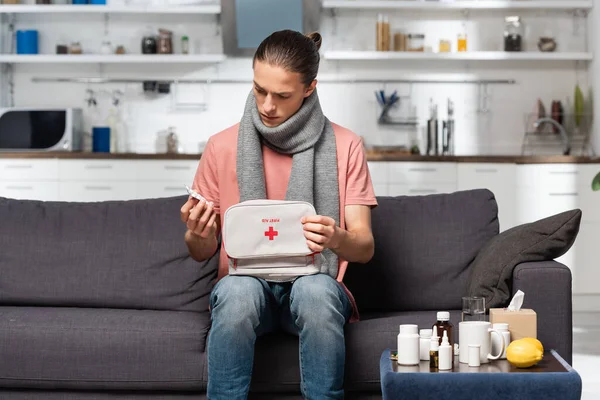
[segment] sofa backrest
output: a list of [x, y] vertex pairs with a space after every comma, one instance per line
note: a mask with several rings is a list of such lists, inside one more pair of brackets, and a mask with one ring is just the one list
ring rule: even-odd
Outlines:
[[375, 255], [368, 264], [350, 264], [343, 280], [356, 299], [359, 311], [457, 310], [462, 308], [461, 297], [465, 295], [469, 271], [468, 267], [484, 244], [498, 233], [497, 204], [493, 193], [486, 189], [420, 196], [378, 197], [378, 206], [372, 210], [372, 226], [375, 242]]
[[97, 307], [166, 310], [207, 311], [210, 291], [216, 275], [218, 256], [200, 264], [190, 258], [184, 240], [185, 226], [180, 219], [180, 209], [188, 196], [179, 196], [175, 198], [87, 203], [22, 201], [0, 198], [0, 305]]

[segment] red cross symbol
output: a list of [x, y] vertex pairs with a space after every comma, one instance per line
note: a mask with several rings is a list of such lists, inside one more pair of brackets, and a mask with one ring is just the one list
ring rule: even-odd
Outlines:
[[278, 231], [275, 231], [273, 227], [271, 226], [268, 231], [265, 231], [264, 234], [265, 236], [269, 237], [269, 240], [274, 240], [274, 237], [277, 236], [278, 236]]

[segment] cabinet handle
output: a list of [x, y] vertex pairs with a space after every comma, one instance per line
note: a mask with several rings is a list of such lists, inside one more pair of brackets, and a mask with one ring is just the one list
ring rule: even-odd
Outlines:
[[165, 168], [163, 169], [168, 170], [190, 170], [190, 167], [188, 166], [178, 166], [168, 165], [163, 167]]
[[177, 187], [167, 186], [169, 187], [164, 187], [164, 190], [167, 191], [176, 191], [184, 193], [186, 191], [181, 189], [183, 188]]
[[572, 193], [549, 193], [550, 196], [578, 196], [578, 193], [574, 192]]
[[87, 165], [83, 168], [88, 169], [93, 169], [98, 170], [102, 169], [103, 170], [111, 169], [114, 167], [111, 165]]
[[29, 164], [10, 164], [5, 166], [6, 169], [32, 169], [33, 167], [33, 165]]
[[5, 187], [8, 189], [11, 190], [33, 190], [33, 187], [31, 186], [24, 186], [10, 185]]
[[437, 190], [433, 189], [410, 189], [409, 192], [412, 193], [437, 193]]
[[555, 175], [577, 175], [578, 173], [578, 171], [551, 171], [548, 173]]
[[113, 189], [111, 186], [84, 186], [85, 190], [98, 191], [109, 191]]
[[476, 169], [475, 172], [478, 173], [497, 173], [498, 171], [497, 169], [491, 168], [486, 169], [482, 168], [480, 169]]
[[437, 168], [409, 168], [409, 171], [412, 172], [436, 172], [437, 170]]

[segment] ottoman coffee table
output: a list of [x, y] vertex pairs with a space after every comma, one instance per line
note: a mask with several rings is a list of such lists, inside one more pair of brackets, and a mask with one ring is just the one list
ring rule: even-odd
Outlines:
[[402, 366], [390, 359], [391, 352], [388, 348], [383, 353], [380, 360], [380, 372], [383, 400], [419, 399], [454, 400], [490, 399], [523, 400], [543, 399], [548, 400], [580, 400], [582, 391], [582, 382], [578, 373], [553, 350], [545, 353], [543, 360], [534, 367], [526, 369], [519, 369], [513, 366], [506, 360], [499, 360], [476, 367], [470, 367], [466, 364], [460, 364], [456, 356], [453, 370], [430, 372], [428, 361], [423, 361], [417, 366]]

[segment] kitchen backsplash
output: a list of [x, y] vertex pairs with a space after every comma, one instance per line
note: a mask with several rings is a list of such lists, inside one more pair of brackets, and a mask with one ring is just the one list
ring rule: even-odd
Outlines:
[[[415, 140], [424, 148], [424, 132], [431, 98], [438, 105], [439, 119], [445, 119], [447, 98], [454, 103], [456, 154], [518, 154], [521, 150], [526, 114], [532, 112], [539, 97], [549, 110], [553, 100], [572, 100], [575, 86], [578, 82], [587, 97], [589, 86], [586, 62], [577, 64], [573, 61], [408, 61], [328, 61], [321, 62], [319, 92], [323, 108], [330, 119], [351, 129], [374, 145], [400, 145]], [[250, 59], [230, 59], [219, 65], [171, 64], [143, 65], [15, 65], [15, 106], [77, 106], [87, 109], [87, 89], [93, 90], [103, 114], [110, 107], [111, 91], [121, 89], [123, 114], [127, 123], [129, 150], [139, 152], [155, 152], [157, 132], [175, 126], [184, 152], [197, 152], [201, 143], [211, 135], [239, 120], [251, 85], [252, 72]], [[17, 29], [36, 29], [40, 31], [40, 52], [54, 53], [55, 44], [79, 41], [85, 51], [99, 52], [102, 41], [107, 38], [114, 44], [139, 54], [142, 36], [149, 29], [166, 28], [174, 32], [174, 49], [177, 54], [182, 34], [189, 36], [191, 53], [218, 53], [222, 51], [220, 27], [215, 16], [156, 16], [112, 15], [106, 24], [102, 15], [76, 15], [78, 21], [61, 24], [61, 20], [75, 15], [25, 15], [18, 16]], [[399, 31], [425, 34], [424, 45], [437, 49], [440, 40], [449, 40], [454, 52], [458, 33], [463, 32], [467, 34], [468, 51], [499, 51], [503, 47], [504, 13], [481, 12], [477, 17], [468, 15], [466, 24], [461, 22], [462, 14], [455, 11], [457, 22], [435, 14], [426, 18], [422, 12], [386, 12], [392, 35]], [[376, 50], [377, 12], [355, 11], [336, 12], [335, 19], [325, 12], [322, 20], [323, 50]], [[573, 18], [565, 12], [553, 13], [548, 17], [537, 11], [519, 13], [526, 26], [524, 36], [525, 49], [536, 51], [537, 37], [545, 35], [555, 36], [560, 51], [585, 51], [587, 25], [574, 26]], [[159, 95], [143, 93], [142, 84], [119, 84], [91, 85], [71, 83], [33, 83], [32, 77], [56, 77], [60, 76], [85, 77], [97, 76], [140, 79], [161, 77], [247, 79], [248, 83], [219, 83], [178, 85], [176, 94]], [[382, 89], [391, 94], [395, 89], [401, 97], [400, 106], [414, 110], [420, 122], [417, 130], [377, 125], [380, 108], [373, 93]], [[407, 84], [333, 83], [329, 80], [339, 79], [366, 79], [515, 80], [515, 84], [493, 84], [486, 87], [470, 84]], [[203, 103], [207, 109], [182, 109], [177, 103]], [[86, 112], [87, 124], [91, 124], [97, 113]]]

